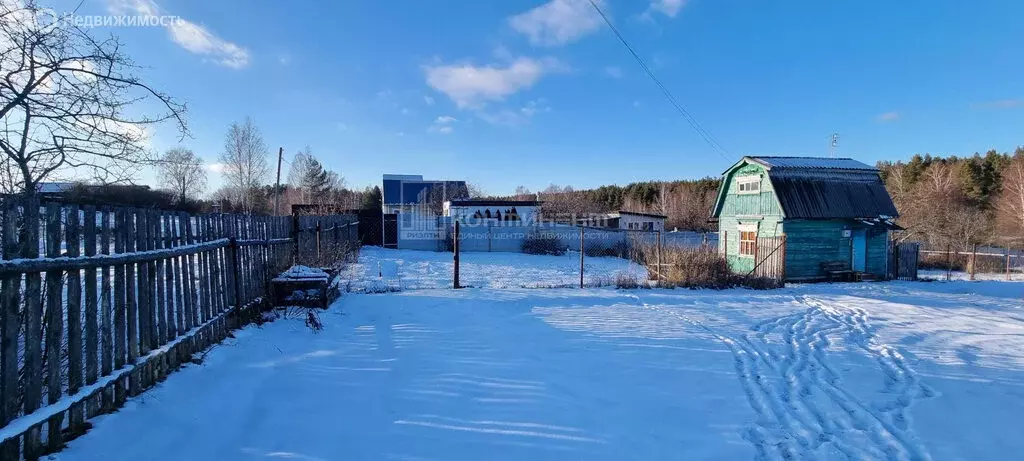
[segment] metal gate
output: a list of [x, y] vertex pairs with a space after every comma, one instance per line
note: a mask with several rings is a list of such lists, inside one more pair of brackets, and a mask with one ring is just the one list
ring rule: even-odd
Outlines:
[[385, 248], [398, 248], [398, 214], [382, 214], [382, 233], [383, 239], [382, 246]]

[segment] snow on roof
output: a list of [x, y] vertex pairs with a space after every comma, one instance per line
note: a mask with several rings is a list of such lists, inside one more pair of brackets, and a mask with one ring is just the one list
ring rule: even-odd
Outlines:
[[750, 156], [748, 158], [769, 168], [775, 168], [786, 169], [790, 168], [809, 169], [828, 169], [859, 170], [876, 171], [876, 168], [850, 158], [795, 157], [769, 156]]
[[277, 279], [324, 279], [328, 278], [328, 274], [323, 270], [302, 265], [296, 265], [291, 267], [280, 275]]

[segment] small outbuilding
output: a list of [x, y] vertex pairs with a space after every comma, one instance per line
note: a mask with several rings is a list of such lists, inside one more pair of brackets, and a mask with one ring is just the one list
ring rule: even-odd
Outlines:
[[719, 250], [727, 259], [733, 272], [750, 273], [770, 252], [783, 260], [784, 279], [791, 281], [826, 279], [837, 273], [848, 273], [859, 278], [884, 278], [888, 271], [890, 232], [898, 228], [892, 221], [898, 214], [876, 168], [850, 158], [835, 158], [747, 156], [723, 172], [722, 182], [712, 215], [719, 225]]

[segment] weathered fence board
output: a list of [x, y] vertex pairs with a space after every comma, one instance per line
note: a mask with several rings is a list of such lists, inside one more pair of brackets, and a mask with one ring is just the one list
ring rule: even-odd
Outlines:
[[47, 203], [42, 207], [38, 200], [6, 198], [0, 204], [0, 450], [0, 459], [36, 458], [61, 448], [66, 441], [87, 430], [86, 419], [115, 409], [165, 377], [195, 353], [228, 336], [228, 330], [244, 324], [255, 307], [268, 295], [269, 279], [295, 262], [294, 244], [302, 238], [313, 251], [304, 262], [315, 265], [330, 264], [341, 258], [358, 235], [346, 230], [347, 217], [316, 217], [306, 222], [310, 227], [296, 227], [292, 218], [237, 215], [193, 216], [178, 212]]

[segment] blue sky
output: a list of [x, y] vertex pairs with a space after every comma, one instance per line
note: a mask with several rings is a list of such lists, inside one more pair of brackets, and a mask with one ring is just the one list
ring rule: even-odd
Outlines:
[[[1024, 143], [1024, 27], [1024, 2], [905, 1], [602, 0], [602, 7], [671, 91], [728, 152], [721, 157], [680, 117], [584, 0], [402, 1], [87, 0], [79, 14], [170, 14], [189, 21], [176, 29], [155, 27], [113, 28], [150, 83], [188, 103], [192, 138], [181, 143], [212, 163], [220, 153], [228, 124], [252, 116], [273, 152], [282, 145], [287, 156], [306, 146], [354, 187], [378, 184], [382, 173], [422, 174], [432, 178], [469, 180], [493, 194], [508, 194], [519, 184], [538, 190], [551, 183], [581, 187], [655, 179], [677, 179], [716, 175], [742, 155], [827, 155], [830, 133], [842, 135], [838, 153], [870, 163], [919, 153], [962, 154], [994, 148], [1004, 151]], [[179, 143], [168, 126], [154, 130], [151, 146], [162, 151]], [[138, 178], [152, 183], [152, 172]]]

